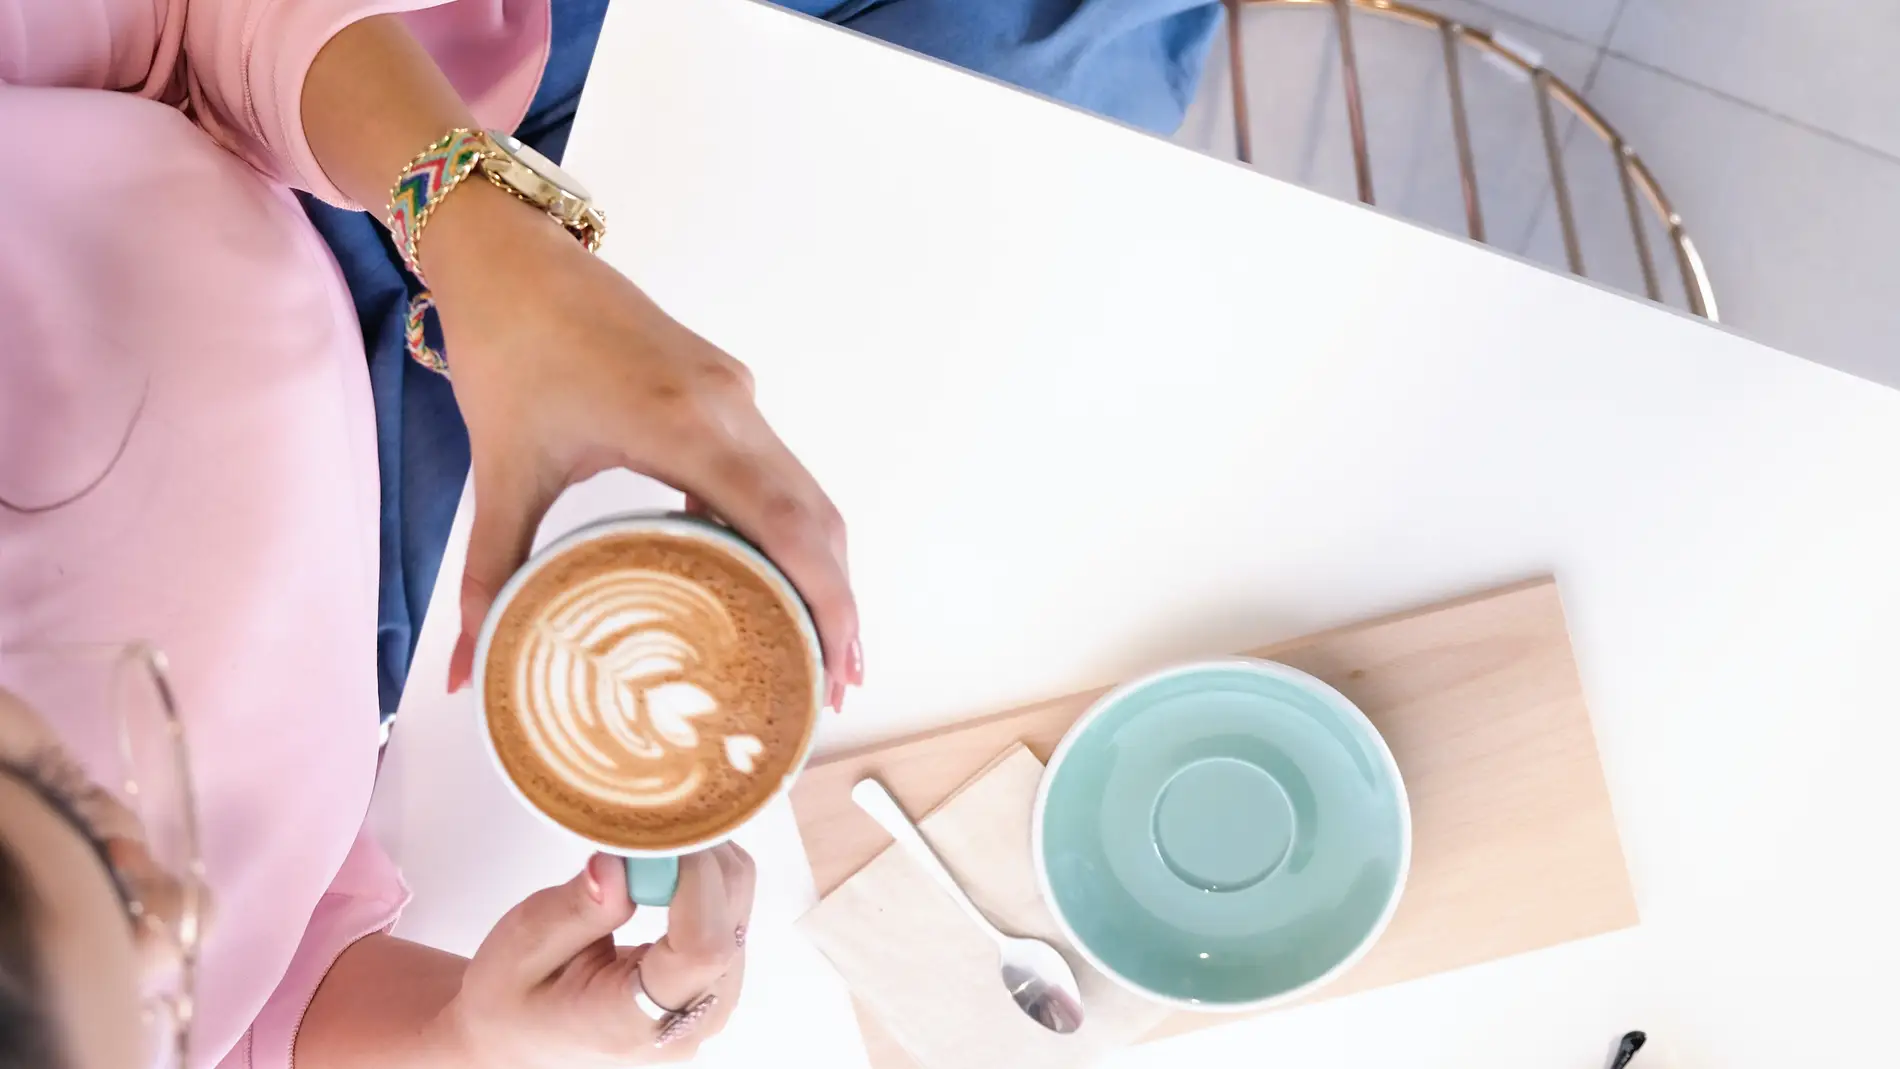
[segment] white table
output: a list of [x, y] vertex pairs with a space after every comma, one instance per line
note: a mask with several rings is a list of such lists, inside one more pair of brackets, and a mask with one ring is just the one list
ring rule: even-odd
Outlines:
[[[768, 414], [849, 517], [870, 684], [825, 731], [827, 748], [887, 737], [1122, 676], [1175, 657], [1241, 648], [1549, 570], [1558, 575], [1644, 922], [1634, 930], [1127, 1051], [1115, 1066], [1600, 1066], [1619, 1031], [1644, 1026], [1658, 1042], [1638, 1066], [1862, 1064], [1886, 1046], [1900, 934], [1892, 906], [1900, 642], [1900, 394], [1449, 237], [1288, 186], [746, 0], [615, 4], [568, 159], [600, 194], [615, 223], [606, 255], [685, 321], [753, 366]], [[376, 812], [417, 893], [402, 932], [466, 952], [509, 903], [575, 871], [581, 857], [514, 810], [483, 757], [472, 699], [440, 697], [465, 530], [458, 530], [422, 643]], [[813, 893], [788, 812], [777, 810], [746, 836], [767, 876], [747, 1006], [705, 1063], [732, 1066], [810, 1065], [863, 1064], [845, 996], [828, 967], [788, 926]], [[623, 476], [588, 483], [557, 505], [550, 534], [600, 512], [671, 499]]]

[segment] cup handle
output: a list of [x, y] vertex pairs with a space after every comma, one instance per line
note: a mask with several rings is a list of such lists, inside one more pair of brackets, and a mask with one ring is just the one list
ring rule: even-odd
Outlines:
[[630, 898], [638, 905], [653, 907], [668, 907], [674, 896], [679, 882], [679, 859], [670, 857], [629, 857], [624, 860]]

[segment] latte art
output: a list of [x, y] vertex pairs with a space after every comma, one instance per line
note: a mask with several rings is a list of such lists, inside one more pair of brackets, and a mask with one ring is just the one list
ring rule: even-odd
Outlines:
[[[598, 575], [553, 599], [516, 654], [516, 703], [530, 742], [548, 770], [573, 788], [605, 803], [642, 807], [675, 805], [700, 787], [704, 768], [669, 755], [669, 748], [690, 752], [701, 746], [701, 729], [694, 723], [718, 711], [721, 703], [698, 682], [706, 665], [721, 663], [738, 637], [729, 612], [712, 593], [677, 576], [647, 569]], [[734, 733], [714, 741], [732, 768], [750, 774], [762, 745], [752, 734]]]
[[771, 800], [802, 761], [815, 727], [822, 677], [814, 634], [793, 589], [727, 533], [686, 536], [662, 531], [635, 530], [605, 533], [554, 550], [509, 592], [486, 630], [481, 674], [489, 737], [505, 773], [532, 807], [598, 845], [639, 850], [669, 850], [703, 843], [736, 827]]

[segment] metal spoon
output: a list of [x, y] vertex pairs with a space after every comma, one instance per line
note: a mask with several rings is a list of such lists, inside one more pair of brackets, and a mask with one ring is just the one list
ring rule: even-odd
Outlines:
[[976, 907], [882, 784], [869, 778], [859, 781], [851, 791], [852, 800], [890, 834], [998, 948], [1003, 982], [1017, 1005], [1032, 1019], [1059, 1034], [1072, 1033], [1082, 1025], [1083, 1013], [1077, 982], [1068, 964], [1056, 949], [1043, 941], [1005, 935]]

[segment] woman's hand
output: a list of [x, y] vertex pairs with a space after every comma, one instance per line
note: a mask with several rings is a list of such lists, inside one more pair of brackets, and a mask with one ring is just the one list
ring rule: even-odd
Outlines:
[[[848, 579], [843, 525], [834, 506], [765, 422], [752, 401], [750, 376], [743, 366], [666, 315], [626, 279], [591, 255], [545, 214], [473, 175], [438, 202], [422, 234], [417, 251], [441, 318], [455, 392], [470, 434], [476, 509], [462, 596], [462, 633], [450, 665], [451, 690], [471, 677], [474, 639], [498, 590], [525, 559], [542, 516], [564, 487], [610, 467], [628, 467], [687, 492], [689, 505], [718, 515], [760, 547], [791, 579], [810, 608], [822, 640], [832, 706], [863, 679], [857, 617]], [[305, 79], [301, 112], [310, 147], [328, 177], [357, 202], [381, 208], [393, 178], [416, 152], [452, 129], [477, 125], [453, 87], [397, 16], [377, 16], [349, 25], [322, 48]]]
[[471, 439], [476, 510], [461, 600], [463, 630], [449, 669], [451, 690], [471, 678], [474, 640], [500, 588], [524, 560], [543, 515], [564, 488], [606, 469], [624, 466], [686, 491], [690, 507], [716, 514], [758, 545], [791, 579], [810, 608], [822, 639], [832, 705], [863, 678], [857, 615], [849, 582], [843, 521], [830, 500], [767, 424], [753, 402], [751, 376], [743, 365], [670, 318], [633, 285], [536, 210], [476, 178], [446, 198], [426, 232], [422, 259], [442, 319], [453, 384]]
[[[633, 915], [620, 858], [596, 854], [582, 873], [567, 884], [537, 892], [505, 915], [482, 943], [463, 976], [460, 990], [443, 1012], [443, 1022], [475, 1065], [528, 1069], [564, 1069], [592, 1065], [634, 1065], [685, 1060], [724, 1025], [740, 995], [745, 955], [736, 934], [749, 917], [756, 885], [752, 860], [740, 847], [728, 844], [681, 859], [680, 887], [668, 913], [668, 933], [649, 947], [615, 947], [610, 935]], [[638, 1010], [633, 997], [638, 984], [662, 1007], [681, 1008], [711, 993], [718, 1002], [688, 1033], [663, 1047], [655, 1046], [660, 1026]]]

